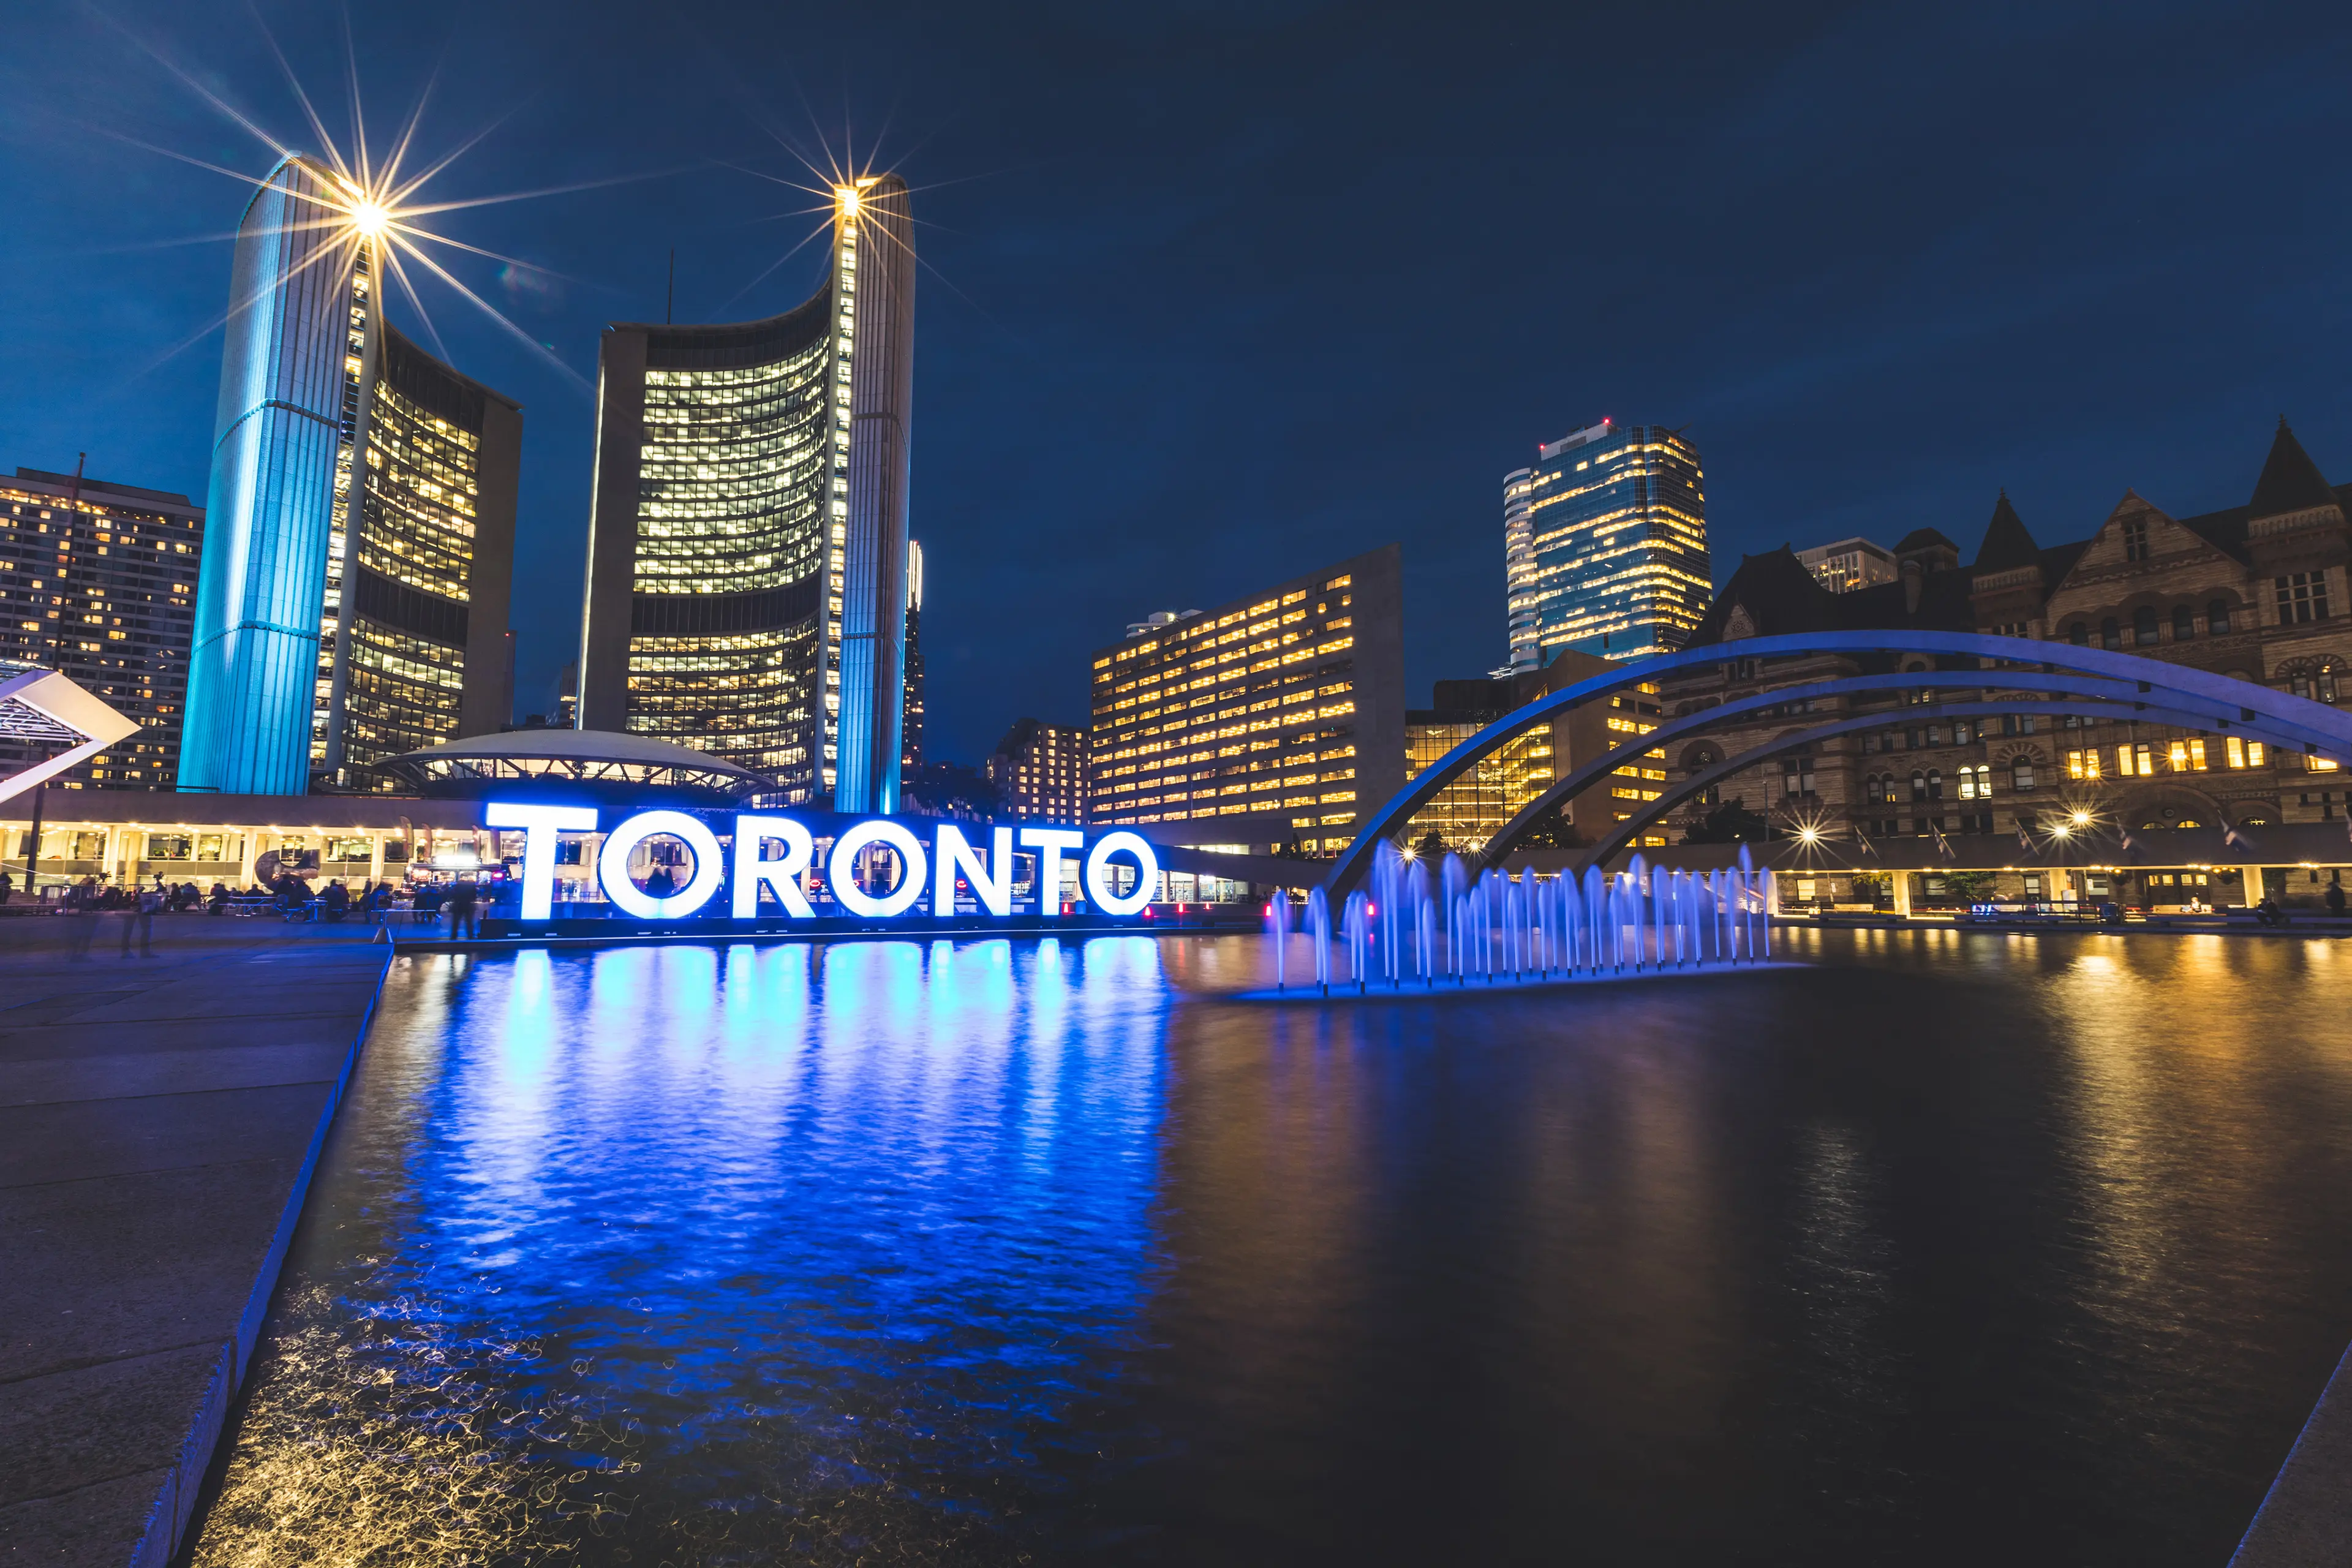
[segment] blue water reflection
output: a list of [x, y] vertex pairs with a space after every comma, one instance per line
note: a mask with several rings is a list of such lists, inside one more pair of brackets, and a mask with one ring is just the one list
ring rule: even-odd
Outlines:
[[2115, 1561], [2221, 1562], [2352, 1329], [2352, 969], [2328, 944], [1942, 933], [1800, 933], [1801, 972], [1367, 1005], [1244, 1007], [1187, 993], [1254, 983], [1255, 945], [1222, 940], [908, 941], [402, 959], [306, 1215], [198, 1563], [523, 1563], [1893, 1562]]

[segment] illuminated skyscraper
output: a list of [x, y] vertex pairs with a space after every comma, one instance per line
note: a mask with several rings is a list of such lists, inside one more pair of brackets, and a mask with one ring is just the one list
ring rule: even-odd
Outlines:
[[1518, 580], [1511, 580], [1513, 668], [1540, 668], [1562, 648], [1623, 660], [1679, 648], [1705, 614], [1712, 596], [1701, 466], [1697, 451], [1676, 431], [1661, 426], [1618, 426], [1605, 420], [1539, 448], [1538, 461], [1528, 477], [1528, 521], [1517, 524], [1512, 513], [1514, 475], [1506, 479], [1507, 552], [1515, 527], [1530, 536], [1533, 556], [1531, 600], [1535, 657], [1524, 665]]
[[1507, 666], [1515, 671], [1538, 669], [1543, 662], [1537, 633], [1537, 572], [1531, 505], [1534, 470], [1521, 468], [1506, 476], [1504, 483], [1507, 626]]
[[578, 723], [585, 729], [625, 729], [693, 745], [772, 778], [782, 797], [858, 811], [895, 811], [902, 763], [914, 253], [905, 184], [886, 174], [836, 191], [832, 263], [824, 287], [797, 309], [765, 321], [715, 326], [614, 324], [604, 336]]
[[381, 238], [353, 220], [351, 191], [326, 167], [298, 156], [279, 163], [247, 208], [237, 239], [191, 661], [187, 719], [177, 775], [182, 790], [281, 795], [390, 787], [372, 765], [391, 754], [502, 727], [509, 716], [507, 620], [520, 440], [520, 407], [435, 359], [390, 327], [380, 311]]
[[923, 554], [919, 541], [908, 540], [905, 616], [901, 777], [920, 773], [923, 764], [923, 737], [925, 715], [925, 683], [919, 633], [923, 592]]

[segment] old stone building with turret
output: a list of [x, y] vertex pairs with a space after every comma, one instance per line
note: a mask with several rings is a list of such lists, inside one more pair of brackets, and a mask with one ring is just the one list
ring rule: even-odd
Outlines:
[[[2003, 492], [1971, 565], [1943, 533], [1922, 528], [1896, 545], [1899, 580], [1839, 595], [1826, 590], [1788, 549], [1745, 558], [1690, 640], [1722, 645], [1726, 658], [1663, 683], [1665, 710], [1677, 714], [1766, 690], [1852, 675], [1978, 668], [1972, 660], [1901, 656], [1741, 659], [1738, 645], [1749, 637], [1847, 628], [1964, 630], [2116, 648], [2330, 701], [2352, 700], [2352, 631], [2346, 571], [2352, 555], [2347, 488], [2331, 487], [2283, 418], [2247, 505], [2177, 519], [2129, 489], [2090, 538], [2042, 546]], [[2021, 699], [2021, 712], [1995, 720], [1944, 719], [1935, 703], [1975, 700], [1977, 691], [1900, 691], [1818, 700], [1810, 712], [1885, 713], [1885, 721], [1738, 775], [1676, 813], [1684, 833], [1734, 797], [1784, 833], [1809, 824], [1876, 837], [2012, 833], [2056, 813], [2087, 810], [2126, 829], [2336, 820], [2347, 814], [2347, 774], [2330, 762], [2216, 734], [2160, 724], [2077, 720], [2063, 703]], [[1685, 746], [1667, 763], [1677, 778], [1798, 726], [1783, 711]], [[2000, 693], [1998, 671], [1986, 670], [1985, 698]]]

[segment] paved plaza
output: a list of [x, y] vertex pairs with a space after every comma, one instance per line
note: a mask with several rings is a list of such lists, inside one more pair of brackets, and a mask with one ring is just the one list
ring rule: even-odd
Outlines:
[[8, 1238], [0, 1284], [0, 1562], [53, 1564], [164, 1563], [178, 1545], [255, 1341], [320, 1148], [388, 960], [368, 928], [185, 915], [155, 917], [147, 952], [127, 915], [0, 918], [0, 1233]]

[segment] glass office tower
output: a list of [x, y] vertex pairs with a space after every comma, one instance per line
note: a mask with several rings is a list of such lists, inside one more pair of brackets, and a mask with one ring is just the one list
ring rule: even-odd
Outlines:
[[198, 578], [187, 711], [178, 775], [183, 791], [279, 795], [385, 787], [370, 764], [401, 749], [499, 728], [509, 716], [506, 630], [520, 434], [520, 407], [428, 356], [382, 321], [378, 245], [349, 222], [352, 195], [329, 169], [296, 156], [271, 172], [243, 215], [236, 245], [202, 570]]
[[836, 191], [832, 265], [820, 291], [793, 311], [763, 321], [709, 327], [616, 323], [605, 331], [600, 359], [598, 432], [577, 721], [580, 728], [625, 730], [690, 744], [771, 777], [781, 799], [875, 813], [896, 810], [902, 758], [908, 556], [908, 481], [914, 257], [905, 184], [886, 174]]
[[[1547, 664], [1563, 648], [1618, 659], [1639, 658], [1681, 647], [1706, 611], [1712, 594], [1700, 456], [1677, 431], [1653, 426], [1619, 426], [1607, 420], [1542, 447], [1530, 478], [1506, 478], [1506, 551], [1517, 531], [1532, 538], [1533, 585], [1523, 591], [1516, 575], [1510, 584], [1514, 668], [1521, 668], [1524, 634], [1517, 622], [1523, 597], [1532, 602], [1537, 666]], [[1514, 516], [1513, 481], [1528, 484], [1526, 521]]]
[[1504, 481], [1506, 582], [1507, 595], [1507, 665], [1515, 671], [1539, 668], [1542, 659], [1538, 634], [1537, 591], [1538, 581], [1531, 500], [1534, 485], [1534, 470], [1521, 468], [1507, 475]]

